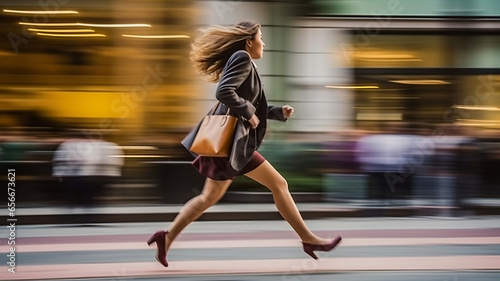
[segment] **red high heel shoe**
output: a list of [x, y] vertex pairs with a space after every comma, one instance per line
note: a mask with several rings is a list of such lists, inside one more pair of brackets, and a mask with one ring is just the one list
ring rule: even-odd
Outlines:
[[157, 247], [157, 252], [156, 257], [157, 261], [165, 267], [168, 267], [168, 263], [166, 258], [165, 241], [165, 235], [169, 232], [167, 231], [162, 230], [158, 231], [152, 236], [147, 240], [147, 244], [150, 245], [154, 242], [156, 243]]
[[337, 236], [337, 237], [333, 239], [330, 243], [321, 245], [317, 245], [306, 243], [303, 242], [303, 249], [305, 253], [306, 253], [314, 259], [318, 259], [317, 255], [312, 251], [323, 251], [327, 252], [330, 251], [336, 247], [340, 243], [342, 239], [341, 236]]

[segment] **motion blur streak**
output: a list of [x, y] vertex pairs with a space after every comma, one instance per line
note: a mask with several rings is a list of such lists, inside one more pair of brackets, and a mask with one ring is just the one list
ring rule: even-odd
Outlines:
[[[192, 156], [180, 145], [180, 141], [215, 103], [214, 86], [196, 74], [189, 58], [191, 43], [200, 29], [212, 25], [229, 25], [245, 20], [260, 21], [266, 46], [263, 59], [256, 61], [270, 104], [294, 106], [294, 116], [286, 123], [269, 122], [270, 129], [260, 152], [282, 172], [293, 192], [308, 192], [318, 195], [315, 200], [333, 203], [419, 206], [424, 213], [430, 206], [438, 214], [464, 214], [473, 204], [500, 197], [500, 110], [500, 58], [499, 53], [500, 5], [488, 0], [464, 1], [439, 0], [433, 1], [377, 1], [363, 0], [341, 1], [209, 1], [107, 0], [33, 1], [0, 0], [3, 9], [0, 36], [9, 39], [0, 41], [0, 161], [5, 170], [15, 167], [24, 188], [16, 200], [21, 205], [64, 205], [78, 203], [92, 205], [182, 203], [198, 192], [204, 180], [191, 167]], [[234, 182], [230, 192], [256, 192], [263, 188], [243, 180]], [[85, 201], [74, 201], [73, 191], [79, 189]], [[101, 189], [87, 188], [94, 182], [99, 182]], [[80, 176], [89, 177], [84, 181], [74, 180]]]

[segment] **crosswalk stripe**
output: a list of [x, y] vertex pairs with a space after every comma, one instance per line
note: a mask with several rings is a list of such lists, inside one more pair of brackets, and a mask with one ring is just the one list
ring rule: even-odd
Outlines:
[[[412, 238], [352, 238], [344, 237], [341, 247], [366, 246], [400, 246], [423, 245], [489, 245], [500, 244], [500, 237], [466, 237]], [[122, 250], [139, 250], [148, 248], [146, 241], [142, 242], [124, 242], [102, 243], [78, 243], [48, 244], [16, 245], [16, 252], [24, 253], [31, 252], [57, 252], [80, 251]], [[211, 240], [210, 242], [204, 241], [177, 241], [171, 245], [173, 249], [207, 249], [216, 248], [223, 249], [234, 248], [277, 247], [301, 247], [300, 241], [296, 239], [256, 239], [254, 240]], [[0, 252], [8, 252], [11, 246], [3, 245], [0, 248]]]
[[41, 265], [27, 266], [19, 265], [16, 269], [16, 275], [5, 271], [0, 272], [0, 279], [16, 280], [31, 279], [39, 280], [44, 279], [52, 280], [59, 278], [96, 278], [100, 277], [117, 278], [123, 277], [192, 275], [211, 274], [281, 274], [285, 277], [295, 275], [305, 275], [315, 273], [324, 273], [354, 271], [390, 271], [398, 270], [402, 271], [433, 270], [499, 270], [500, 256], [480, 256], [449, 256], [427, 257], [368, 257], [346, 258], [325, 258], [317, 261], [310, 259], [273, 259], [251, 260], [228, 260], [170, 261], [170, 268], [164, 268], [156, 262], [82, 264], [58, 265]]

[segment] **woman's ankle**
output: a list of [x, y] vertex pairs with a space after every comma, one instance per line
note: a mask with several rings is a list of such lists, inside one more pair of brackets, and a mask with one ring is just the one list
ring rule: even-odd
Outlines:
[[316, 236], [311, 236], [313, 237], [308, 237], [307, 239], [303, 239], [302, 242], [305, 243], [315, 245], [319, 245], [326, 244], [330, 242], [328, 239], [324, 239], [320, 237]]

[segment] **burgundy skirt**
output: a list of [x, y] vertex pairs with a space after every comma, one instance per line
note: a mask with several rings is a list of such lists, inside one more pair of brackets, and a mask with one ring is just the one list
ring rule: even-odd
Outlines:
[[235, 171], [229, 166], [229, 157], [206, 157], [198, 156], [192, 163], [197, 170], [203, 175], [214, 180], [232, 180], [236, 177], [247, 173], [253, 170], [263, 163], [266, 159], [259, 153], [255, 151], [252, 156], [248, 164], [240, 171]]

